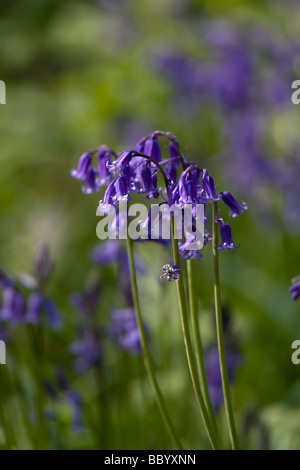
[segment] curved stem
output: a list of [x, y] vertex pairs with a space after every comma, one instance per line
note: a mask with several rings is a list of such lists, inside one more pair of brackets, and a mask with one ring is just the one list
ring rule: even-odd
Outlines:
[[142, 319], [139, 298], [136, 274], [134, 262], [133, 247], [132, 241], [128, 236], [127, 241], [127, 247], [129, 262], [131, 286], [138, 327], [139, 329], [141, 342], [145, 364], [149, 379], [151, 383], [156, 396], [157, 403], [168, 432], [174, 441], [178, 449], [184, 449], [178, 437], [165, 405], [162, 393], [159, 387], [156, 377], [152, 360], [148, 346], [147, 339]]
[[221, 301], [220, 281], [219, 272], [218, 243], [218, 225], [216, 221], [217, 215], [217, 203], [213, 202], [212, 227], [213, 231], [212, 238], [213, 236], [212, 244], [214, 267], [214, 288], [215, 310], [217, 334], [218, 345], [220, 365], [221, 372], [224, 401], [230, 436], [233, 451], [238, 449], [238, 441], [234, 418], [230, 394], [230, 389], [227, 369], [226, 360], [226, 355], [224, 338], [223, 327]]
[[[217, 441], [215, 433], [211, 423], [209, 417], [202, 394], [198, 378], [197, 369], [194, 358], [192, 345], [189, 328], [187, 311], [186, 307], [184, 286], [182, 274], [177, 282], [176, 280], [179, 303], [181, 322], [187, 358], [190, 373], [195, 393], [210, 442], [213, 449], [217, 449]], [[180, 269], [180, 258], [178, 246], [178, 242], [175, 238], [174, 233], [175, 226], [174, 221], [174, 215], [171, 215], [172, 231], [172, 241], [174, 262]]]
[[209, 416], [211, 422], [217, 437], [218, 435], [216, 420], [213, 410], [209, 393], [204, 363], [202, 342], [198, 318], [198, 304], [197, 295], [195, 289], [194, 266], [193, 260], [189, 259], [187, 262], [188, 282], [191, 313], [192, 324], [194, 335], [196, 355], [196, 359], [200, 381], [200, 383], [205, 403]]

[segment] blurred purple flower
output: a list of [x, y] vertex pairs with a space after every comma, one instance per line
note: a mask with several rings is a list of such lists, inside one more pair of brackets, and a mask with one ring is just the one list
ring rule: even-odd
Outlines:
[[14, 325], [24, 322], [25, 312], [25, 299], [24, 295], [13, 286], [10, 286], [3, 289], [3, 302], [2, 306], [0, 310], [0, 320], [8, 322]]
[[121, 348], [125, 350], [134, 354], [141, 354], [141, 346], [139, 330], [137, 325], [134, 308], [129, 308], [114, 310], [111, 313], [111, 322], [108, 330], [112, 338], [117, 341]]
[[95, 327], [90, 329], [84, 329], [81, 335], [81, 340], [74, 341], [71, 345], [70, 349], [73, 354], [77, 356], [75, 363], [75, 370], [80, 373], [84, 373], [92, 367], [95, 366], [99, 366], [102, 357], [103, 351], [103, 347], [100, 341], [99, 335]]
[[297, 276], [296, 278], [292, 280], [292, 284], [293, 283], [289, 290], [292, 296], [292, 300], [295, 301], [300, 297], [300, 276]]
[[67, 393], [66, 398], [67, 402], [68, 401], [71, 406], [73, 415], [72, 423], [72, 427], [73, 431], [78, 432], [82, 432], [84, 428], [83, 419], [83, 411], [82, 400], [80, 395], [77, 391], [73, 390], [71, 390]]
[[[223, 402], [223, 398], [222, 381], [219, 360], [218, 348], [215, 346], [209, 348], [205, 355], [205, 365], [207, 377], [208, 386], [213, 407], [216, 413]], [[226, 360], [229, 382], [232, 385], [235, 379], [236, 372], [241, 363], [241, 359], [240, 356], [227, 346], [226, 351]]]
[[70, 300], [73, 306], [85, 317], [90, 318], [94, 316], [99, 305], [100, 299], [100, 291], [99, 280], [96, 278], [90, 278], [86, 283], [83, 290], [82, 294], [73, 293], [70, 297]]

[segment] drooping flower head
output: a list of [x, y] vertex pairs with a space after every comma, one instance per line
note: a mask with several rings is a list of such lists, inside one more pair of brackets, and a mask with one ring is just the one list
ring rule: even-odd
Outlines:
[[234, 249], [238, 249], [240, 245], [238, 246], [235, 245], [232, 238], [232, 234], [230, 225], [227, 223], [225, 223], [223, 219], [217, 219], [217, 223], [219, 224], [221, 237], [221, 243], [218, 247], [218, 250], [222, 251], [226, 250], [225, 251]]
[[292, 281], [292, 285], [289, 290], [292, 296], [292, 300], [296, 301], [299, 297], [300, 299], [300, 276], [296, 276]]

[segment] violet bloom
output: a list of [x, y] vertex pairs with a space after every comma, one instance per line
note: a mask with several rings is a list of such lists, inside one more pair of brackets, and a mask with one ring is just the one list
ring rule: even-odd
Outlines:
[[177, 171], [176, 164], [173, 162], [171, 162], [166, 165], [165, 170], [166, 175], [169, 181], [174, 184], [175, 183], [176, 185], [177, 179]]
[[292, 300], [295, 301], [300, 297], [300, 276], [298, 276], [293, 280], [292, 281], [293, 283], [289, 290], [292, 296]]
[[98, 245], [91, 253], [91, 258], [93, 262], [97, 265], [102, 266], [108, 265], [117, 261], [120, 257], [122, 249], [120, 242], [117, 240], [106, 240]]
[[72, 411], [72, 430], [76, 432], [82, 432], [84, 428], [83, 419], [83, 412], [82, 400], [80, 395], [77, 391], [73, 390], [71, 390], [67, 393], [66, 398], [67, 402], [70, 404]]
[[200, 260], [203, 259], [203, 253], [199, 250], [193, 250], [189, 249], [189, 248], [191, 241], [188, 241], [184, 243], [179, 242], [178, 244], [179, 250], [180, 257], [181, 256], [185, 259], [196, 259]]
[[169, 150], [170, 158], [172, 159], [179, 158], [180, 156], [180, 146], [177, 140], [171, 140], [169, 144]]
[[157, 135], [154, 133], [145, 141], [144, 148], [144, 154], [149, 156], [153, 158], [155, 161], [160, 162], [161, 158], [161, 152], [160, 147], [158, 141]]
[[24, 295], [20, 292], [13, 286], [10, 286], [3, 289], [3, 302], [2, 306], [0, 310], [0, 320], [8, 322], [12, 324], [18, 324], [24, 322], [25, 310], [25, 299]]
[[83, 331], [81, 340], [73, 342], [70, 349], [73, 354], [77, 356], [75, 363], [75, 370], [80, 373], [84, 373], [92, 367], [96, 367], [99, 366], [103, 353], [103, 347], [100, 341], [98, 332], [94, 329], [87, 329]]
[[222, 251], [224, 250], [228, 251], [227, 250], [237, 249], [241, 246], [240, 245], [236, 246], [233, 241], [232, 236], [231, 228], [229, 224], [225, 223], [222, 219], [218, 219], [218, 223], [220, 226], [221, 241], [221, 245], [218, 246], [218, 250]]
[[109, 328], [109, 332], [113, 339], [115, 339], [121, 347], [123, 349], [134, 354], [141, 354], [141, 346], [140, 335], [136, 320], [134, 308], [130, 307], [130, 308], [114, 310], [111, 314], [111, 323]]
[[151, 189], [152, 181], [152, 174], [148, 164], [146, 164], [143, 168], [141, 172], [142, 189], [141, 192], [149, 193]]
[[162, 278], [166, 278], [169, 281], [175, 280], [178, 281], [180, 277], [180, 272], [181, 272], [180, 268], [176, 265], [173, 265], [167, 264], [162, 267], [163, 273], [160, 277], [162, 280]]
[[182, 204], [191, 204], [195, 202], [196, 202], [197, 194], [197, 190], [193, 182], [184, 178], [185, 179], [180, 179], [178, 184], [179, 194], [179, 203]]
[[[206, 370], [208, 386], [213, 408], [217, 412], [220, 406], [223, 402], [223, 398], [222, 381], [219, 360], [218, 348], [215, 345], [206, 352], [204, 361]], [[236, 372], [241, 363], [240, 356], [231, 349], [227, 347], [226, 350], [226, 360], [228, 375], [229, 383], [232, 385], [235, 379]]]
[[116, 181], [115, 183], [115, 187], [116, 193], [115, 200], [118, 201], [130, 200], [131, 199], [131, 195], [129, 193], [129, 189], [127, 185], [127, 180], [125, 176], [119, 176]]
[[112, 163], [107, 165], [110, 172], [114, 177], [122, 176], [124, 171], [124, 170], [130, 162], [132, 158], [134, 151], [135, 150], [127, 150], [122, 152], [121, 152], [117, 159], [113, 162]]
[[226, 191], [222, 193], [222, 200], [227, 206], [230, 210], [230, 215], [231, 217], [235, 217], [239, 215], [245, 210], [249, 207], [247, 204], [243, 202], [242, 204], [238, 203], [231, 193], [227, 191]]
[[36, 291], [31, 294], [28, 299], [27, 307], [24, 319], [26, 323], [33, 324], [47, 325], [53, 329], [57, 330], [61, 329], [63, 323], [59, 312], [55, 304], [51, 299], [47, 298], [40, 292]]
[[108, 186], [105, 192], [104, 196], [103, 201], [100, 201], [99, 205], [112, 205], [116, 204], [116, 194], [115, 181], [112, 181]]
[[100, 297], [99, 286], [99, 282], [97, 278], [88, 280], [84, 287], [82, 294], [73, 293], [70, 297], [70, 300], [73, 306], [81, 313], [83, 317], [92, 318], [96, 312], [99, 305]]
[[100, 182], [100, 185], [104, 185], [108, 184], [111, 180], [111, 175], [109, 171], [108, 167], [112, 162], [112, 160], [115, 155], [113, 151], [108, 147], [104, 145], [103, 145], [99, 148], [98, 157], [98, 170]]
[[209, 175], [207, 170], [205, 169], [203, 170], [202, 181], [202, 188], [200, 192], [201, 197], [202, 201], [206, 203], [209, 202], [214, 202], [220, 200], [221, 196], [221, 195], [216, 193], [216, 186], [215, 186], [213, 178]]
[[[94, 263], [99, 266], [105, 266], [117, 262], [119, 263], [121, 270], [128, 278], [129, 274], [129, 265], [127, 251], [125, 247], [121, 244], [119, 240], [106, 240], [98, 245], [91, 253], [91, 258]], [[135, 255], [135, 264], [137, 272], [141, 274], [145, 274], [147, 272], [147, 268], [144, 262], [140, 256]]]
[[87, 172], [87, 174], [82, 187], [82, 192], [86, 194], [89, 194], [100, 191], [100, 184], [97, 171], [93, 168], [89, 168]]
[[77, 169], [75, 170], [71, 170], [71, 176], [82, 181], [85, 181], [87, 176], [88, 170], [90, 169], [92, 161], [92, 152], [86, 152], [80, 157]]

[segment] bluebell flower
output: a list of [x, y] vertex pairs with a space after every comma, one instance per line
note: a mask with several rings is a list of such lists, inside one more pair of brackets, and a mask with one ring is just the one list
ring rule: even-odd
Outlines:
[[107, 164], [108, 170], [112, 173], [114, 177], [122, 176], [123, 172], [126, 167], [130, 162], [133, 156], [134, 152], [134, 150], [127, 150], [120, 153], [117, 159], [110, 164]]
[[144, 153], [145, 143], [146, 139], [144, 138], [142, 138], [136, 145], [135, 147], [136, 151], [140, 153]]
[[82, 192], [86, 194], [90, 194], [99, 191], [101, 186], [100, 183], [98, 176], [98, 171], [93, 168], [89, 168], [87, 172], [86, 177], [83, 183], [82, 188]]
[[238, 203], [231, 193], [227, 191], [226, 191], [222, 193], [222, 200], [227, 206], [230, 210], [230, 215], [231, 217], [235, 217], [239, 215], [245, 210], [249, 207], [246, 203], [241, 203], [243, 204]]
[[141, 344], [139, 331], [136, 320], [134, 308], [131, 307], [129, 308], [114, 310], [111, 313], [111, 322], [109, 328], [109, 332], [113, 339], [115, 339], [122, 348], [131, 353], [136, 354], [141, 354]]
[[93, 262], [97, 265], [102, 266], [108, 265], [117, 261], [121, 254], [122, 248], [120, 242], [117, 240], [109, 240], [109, 239], [97, 245], [91, 253], [91, 258]]
[[179, 178], [179, 184], [178, 182], [179, 197], [178, 202], [181, 204], [191, 204], [197, 202], [197, 188], [193, 182], [192, 180], [184, 179]]
[[99, 203], [106, 205], [107, 204], [113, 205], [116, 204], [116, 194], [115, 181], [112, 181], [108, 186], [105, 192], [103, 200]]
[[169, 154], [171, 159], [175, 159], [180, 157], [180, 146], [177, 140], [171, 140], [169, 143]]
[[92, 367], [99, 366], [103, 353], [103, 348], [102, 344], [100, 340], [99, 332], [94, 328], [88, 328], [84, 329], [81, 335], [81, 340], [74, 341], [71, 345], [70, 350], [76, 357], [75, 366], [75, 370], [80, 373], [84, 373]]
[[218, 219], [218, 223], [220, 227], [221, 241], [221, 245], [218, 246], [218, 250], [223, 251], [223, 250], [227, 250], [238, 249], [240, 245], [238, 246], [235, 245], [232, 238], [232, 234], [230, 225], [226, 223], [221, 219]]
[[151, 183], [150, 190], [146, 197], [148, 199], [154, 198], [158, 198], [159, 196], [159, 190], [157, 186], [157, 178], [156, 174], [152, 174], [151, 179]]
[[104, 185], [108, 184], [111, 180], [111, 174], [109, 171], [108, 167], [112, 162], [112, 161], [115, 156], [114, 152], [108, 147], [104, 145], [99, 148], [98, 157], [98, 171], [100, 183], [101, 186]]
[[35, 292], [30, 295], [30, 296], [28, 300], [28, 304], [26, 314], [26, 322], [29, 323], [34, 324], [38, 324], [41, 322], [41, 318], [44, 300], [44, 296], [39, 292]]
[[167, 164], [165, 168], [165, 172], [168, 179], [171, 183], [175, 183], [176, 185], [177, 179], [177, 168], [175, 163], [173, 162], [171, 162]]
[[179, 254], [185, 259], [196, 259], [200, 260], [203, 259], [203, 253], [199, 250], [193, 250], [189, 249], [190, 242], [183, 242], [185, 243], [179, 242], [178, 244], [179, 250]]
[[83, 409], [82, 400], [80, 395], [77, 391], [73, 390], [71, 390], [67, 393], [66, 398], [67, 400], [71, 406], [72, 410], [73, 417], [72, 420], [72, 428], [74, 432], [82, 432], [84, 428], [83, 419]]
[[8, 322], [12, 324], [18, 324], [24, 322], [25, 310], [25, 297], [18, 289], [13, 286], [9, 286], [4, 288], [3, 293], [3, 303], [0, 312], [0, 320]]
[[152, 174], [148, 164], [147, 164], [142, 168], [141, 172], [141, 176], [142, 186], [141, 192], [148, 193], [151, 191], [152, 183]]
[[131, 199], [131, 195], [129, 193], [129, 189], [127, 185], [127, 181], [126, 177], [122, 176], [119, 176], [116, 181], [115, 184], [116, 195], [115, 196], [115, 200], [118, 201], [130, 200]]
[[[204, 359], [207, 377], [208, 386], [212, 404], [213, 407], [216, 413], [223, 402], [223, 398], [222, 381], [219, 360], [218, 348], [215, 346], [209, 348], [205, 355]], [[237, 370], [240, 365], [241, 361], [240, 356], [231, 349], [232, 348], [226, 347], [226, 360], [228, 375], [229, 383], [233, 384]]]
[[45, 311], [47, 319], [47, 324], [52, 328], [56, 330], [57, 330], [61, 329], [63, 325], [63, 321], [61, 316], [54, 301], [48, 297], [44, 297], [43, 307]]
[[36, 291], [29, 295], [24, 321], [27, 323], [32, 324], [36, 324], [47, 325], [54, 329], [61, 329], [63, 324], [61, 316], [54, 302], [50, 299], [46, 297], [40, 292]]
[[0, 310], [0, 319], [4, 320], [12, 324], [26, 323], [37, 324], [44, 326], [48, 326], [54, 329], [60, 329], [63, 323], [62, 318], [53, 300], [45, 296], [42, 289], [44, 284], [48, 281], [53, 269], [53, 264], [50, 260], [48, 247], [43, 246], [38, 253], [34, 263], [34, 277], [27, 274], [21, 274], [17, 280], [8, 278], [3, 272], [0, 272], [0, 285], [3, 289], [3, 301]]
[[[73, 293], [70, 297], [70, 300], [73, 306], [80, 312], [82, 316], [88, 318], [92, 318], [95, 314], [99, 306], [100, 298], [100, 289], [99, 282], [97, 278], [90, 278], [86, 283], [83, 290], [82, 294]], [[104, 250], [101, 252], [104, 253]]]
[[155, 161], [160, 162], [161, 160], [161, 152], [160, 147], [158, 141], [157, 135], [154, 132], [145, 142], [144, 146], [144, 150], [143, 153], [153, 158]]
[[168, 281], [177, 280], [175, 281], [179, 280], [181, 271], [180, 269], [177, 265], [173, 265], [167, 264], [162, 267], [163, 273], [160, 277], [162, 280], [162, 278], [166, 278]]
[[296, 278], [292, 280], [293, 283], [289, 290], [292, 296], [292, 300], [296, 301], [300, 296], [300, 276], [297, 276]]
[[215, 186], [213, 178], [209, 175], [207, 170], [205, 169], [203, 170], [202, 179], [202, 188], [200, 192], [201, 197], [202, 201], [206, 203], [209, 202], [215, 202], [221, 199], [221, 195], [216, 193], [216, 186]]
[[92, 152], [86, 152], [80, 157], [77, 169], [75, 170], [71, 170], [71, 176], [84, 182], [86, 179], [88, 172], [88, 171], [91, 167], [92, 159]]

